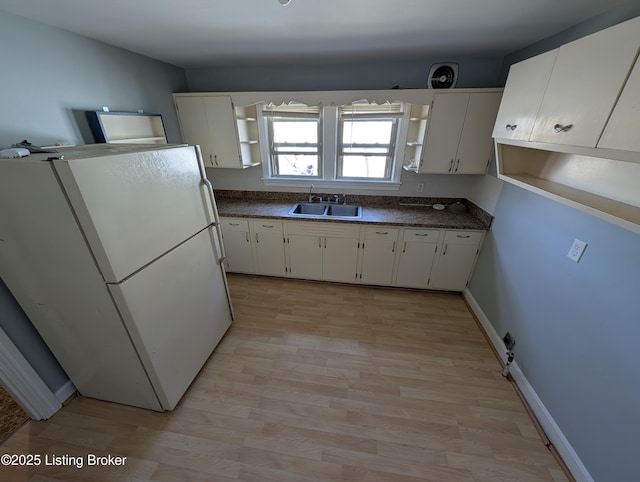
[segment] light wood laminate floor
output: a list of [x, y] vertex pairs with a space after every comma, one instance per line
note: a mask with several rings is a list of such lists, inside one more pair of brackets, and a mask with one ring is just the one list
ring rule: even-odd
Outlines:
[[[223, 481], [267, 482], [312, 481], [377, 482], [566, 481], [566, 477], [540, 438], [512, 386], [500, 373], [501, 367], [459, 295], [235, 275], [228, 276], [236, 315], [234, 324], [174, 412], [159, 413], [83, 398], [76, 398], [47, 422], [29, 422], [0, 447], [0, 453], [40, 454], [44, 459], [39, 467], [15, 469], [0, 466], [0, 480], [67, 481]], [[127, 456], [124, 466], [87, 467], [88, 454]], [[80, 458], [84, 467], [43, 465], [54, 455]]]

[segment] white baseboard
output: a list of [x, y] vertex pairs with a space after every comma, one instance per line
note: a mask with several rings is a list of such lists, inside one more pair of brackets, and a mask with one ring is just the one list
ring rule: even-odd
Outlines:
[[61, 387], [54, 393], [56, 397], [60, 402], [62, 404], [67, 400], [76, 392], [76, 388], [74, 384], [70, 380]]
[[[552, 443], [575, 478], [577, 482], [594, 482], [594, 480], [558, 426], [517, 364], [513, 362], [510, 369], [510, 373], [544, 431], [548, 439]], [[468, 289], [463, 292], [464, 297], [482, 326], [494, 347], [501, 357], [502, 361], [506, 363], [506, 350], [501, 338]]]

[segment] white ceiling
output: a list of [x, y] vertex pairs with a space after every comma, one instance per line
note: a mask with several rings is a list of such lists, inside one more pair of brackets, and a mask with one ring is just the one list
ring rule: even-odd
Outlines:
[[554, 34], [614, 7], [618, 2], [610, 0], [292, 0], [288, 6], [282, 7], [277, 0], [0, 0], [1, 9], [182, 67], [197, 67], [270, 62], [384, 60], [399, 58], [474, 56], [502, 56]]

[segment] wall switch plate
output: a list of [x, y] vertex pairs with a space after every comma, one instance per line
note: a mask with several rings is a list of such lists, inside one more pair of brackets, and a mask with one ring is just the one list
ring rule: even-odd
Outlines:
[[422, 193], [424, 190], [424, 183], [418, 183], [416, 191], [419, 193]]
[[574, 241], [567, 255], [568, 258], [577, 263], [579, 262], [588, 244], [578, 239], [574, 239]]

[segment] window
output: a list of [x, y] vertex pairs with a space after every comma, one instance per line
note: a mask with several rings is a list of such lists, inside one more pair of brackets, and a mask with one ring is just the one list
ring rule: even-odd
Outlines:
[[403, 105], [399, 103], [388, 103], [381, 105], [362, 102], [340, 107], [339, 112], [339, 128], [336, 178], [341, 179], [366, 180], [391, 180], [394, 166], [394, 155], [399, 121], [403, 114]]
[[322, 118], [320, 106], [307, 106], [303, 104], [290, 103], [278, 106], [270, 105], [263, 107], [263, 114], [267, 122], [269, 137], [269, 149], [271, 173], [271, 177], [298, 178], [322, 178], [322, 160], [321, 142], [322, 136]]

